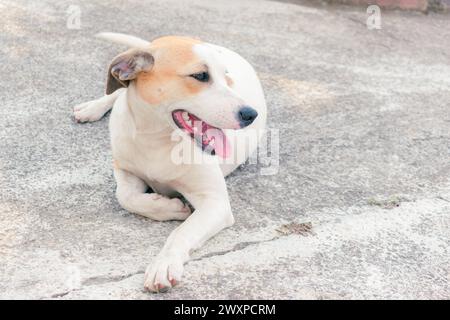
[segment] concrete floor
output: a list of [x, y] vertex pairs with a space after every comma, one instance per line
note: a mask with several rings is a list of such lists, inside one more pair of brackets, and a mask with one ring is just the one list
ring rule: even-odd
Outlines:
[[[237, 1], [152, 1], [76, 1], [81, 11], [81, 30], [66, 28], [67, 10], [74, 1], [5, 1], [1, 2], [0, 42], [2, 74], [0, 81], [2, 103], [0, 115], [0, 298], [121, 299], [372, 299], [377, 298], [450, 299], [450, 29], [450, 15], [382, 11], [382, 30], [367, 30], [365, 8], [344, 9], [255, 0]], [[227, 179], [236, 224], [207, 243], [186, 266], [182, 284], [164, 296], [143, 292], [143, 272], [178, 222], [159, 223], [127, 213], [115, 200], [107, 126], [108, 117], [96, 123], [82, 125], [74, 123], [70, 107], [103, 94], [106, 67], [110, 59], [125, 48], [93, 38], [100, 31], [126, 32], [150, 39], [165, 34], [193, 35], [235, 50], [248, 59], [260, 74], [269, 107], [269, 127], [280, 130], [280, 167], [277, 175], [260, 175], [261, 165], [246, 165]], [[301, 223], [311, 223], [312, 229], [298, 233]]]

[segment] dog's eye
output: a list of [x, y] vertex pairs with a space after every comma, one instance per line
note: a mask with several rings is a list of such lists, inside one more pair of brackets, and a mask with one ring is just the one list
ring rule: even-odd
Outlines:
[[208, 72], [200, 72], [202, 73], [198, 73], [190, 75], [190, 77], [192, 77], [201, 82], [208, 82], [210, 77]]

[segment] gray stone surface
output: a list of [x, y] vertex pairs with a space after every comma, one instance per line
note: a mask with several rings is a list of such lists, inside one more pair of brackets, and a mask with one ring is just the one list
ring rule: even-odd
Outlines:
[[[0, 143], [0, 298], [64, 298], [178, 299], [283, 298], [316, 299], [369, 298], [450, 298], [450, 111], [450, 16], [400, 12], [382, 12], [382, 30], [367, 30], [365, 10], [318, 7], [267, 1], [130, 1], [111, 4], [107, 1], [5, 1], [1, 1], [0, 46], [1, 78]], [[280, 173], [268, 176], [259, 175], [260, 166], [246, 165], [227, 179], [236, 224], [207, 243], [186, 266], [183, 284], [168, 294], [158, 295], [143, 292], [143, 272], [178, 222], [160, 223], [133, 215], [121, 209], [115, 198], [106, 118], [96, 123], [80, 125], [73, 122], [71, 106], [103, 94], [106, 63], [124, 48], [92, 37], [99, 31], [125, 32], [150, 39], [165, 34], [193, 35], [238, 51], [253, 64], [261, 76], [269, 107], [269, 127], [280, 129]], [[81, 30], [66, 29], [67, 8], [74, 3], [81, 7]], [[313, 223], [310, 232], [297, 234], [277, 231], [284, 223]]]

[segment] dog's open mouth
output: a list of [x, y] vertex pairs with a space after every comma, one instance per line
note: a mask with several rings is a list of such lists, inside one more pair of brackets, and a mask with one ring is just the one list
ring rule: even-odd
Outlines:
[[227, 158], [230, 153], [230, 144], [223, 130], [213, 126], [200, 119], [194, 115], [184, 110], [176, 110], [171, 113], [176, 125], [190, 135], [205, 152], [214, 155], [216, 154], [223, 158]]

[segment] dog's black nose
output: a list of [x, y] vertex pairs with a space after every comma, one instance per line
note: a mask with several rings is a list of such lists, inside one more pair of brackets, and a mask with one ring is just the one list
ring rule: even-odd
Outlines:
[[248, 106], [242, 106], [238, 112], [238, 120], [240, 124], [240, 127], [243, 128], [249, 125], [255, 120], [258, 115], [257, 111], [254, 109]]

